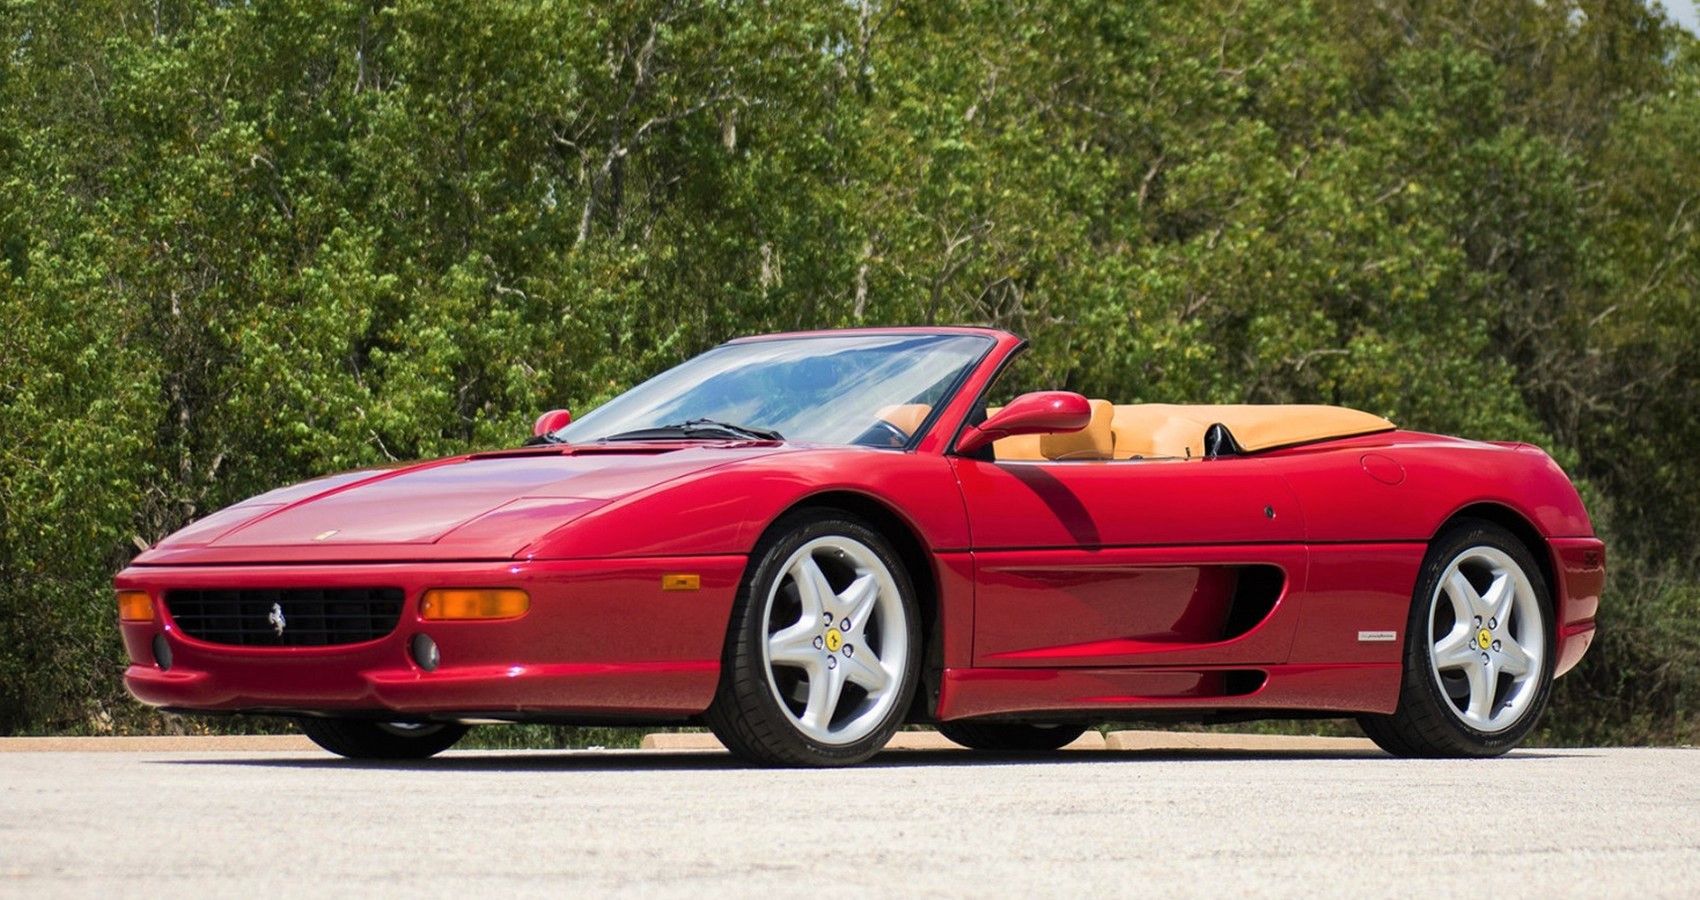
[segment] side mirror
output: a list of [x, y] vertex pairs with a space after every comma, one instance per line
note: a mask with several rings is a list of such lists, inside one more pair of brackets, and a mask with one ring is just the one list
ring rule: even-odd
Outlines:
[[1075, 432], [1087, 427], [1091, 419], [1091, 408], [1088, 400], [1080, 394], [1061, 391], [1043, 391], [1021, 395], [981, 425], [965, 428], [957, 444], [957, 453], [967, 455], [997, 440], [1014, 435]]
[[570, 424], [572, 420], [571, 412], [566, 409], [556, 409], [544, 413], [535, 420], [533, 428], [533, 436], [539, 438], [552, 433]]

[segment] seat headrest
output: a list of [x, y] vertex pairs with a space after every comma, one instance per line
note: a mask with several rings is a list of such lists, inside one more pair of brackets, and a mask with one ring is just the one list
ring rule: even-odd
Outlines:
[[1040, 451], [1045, 459], [1058, 461], [1073, 460], [1108, 460], [1114, 457], [1114, 430], [1112, 426], [1115, 409], [1108, 400], [1090, 399], [1091, 417], [1087, 426], [1079, 431], [1073, 432], [1044, 434], [1040, 439]]
[[884, 407], [877, 412], [877, 417], [912, 437], [932, 411], [932, 406], [928, 404], [912, 403], [910, 404], [895, 404]]
[[[993, 444], [993, 455], [996, 460], [1015, 460], [1030, 461], [1043, 459], [1039, 449], [1039, 440], [1037, 435], [1019, 435], [996, 440]], [[1003, 407], [987, 407], [987, 420], [1000, 413]]]
[[993, 441], [994, 456], [997, 460], [1012, 461], [1039, 461], [1045, 458], [1041, 451], [1041, 435], [1017, 435]]

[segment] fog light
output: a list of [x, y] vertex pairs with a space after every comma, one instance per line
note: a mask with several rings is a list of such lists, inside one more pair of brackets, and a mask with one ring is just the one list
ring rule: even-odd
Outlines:
[[154, 620], [154, 608], [150, 596], [145, 591], [125, 590], [117, 592], [117, 600], [120, 620], [126, 622], [150, 622]]
[[410, 651], [414, 661], [420, 668], [428, 672], [435, 671], [440, 663], [440, 655], [438, 647], [428, 635], [418, 634], [411, 639]]
[[173, 659], [171, 648], [163, 634], [156, 634], [152, 641], [152, 652], [158, 668], [164, 671], [171, 669]]
[[524, 615], [529, 610], [529, 597], [523, 590], [511, 589], [434, 589], [426, 592], [421, 601], [420, 616], [428, 620], [497, 619], [514, 618]]

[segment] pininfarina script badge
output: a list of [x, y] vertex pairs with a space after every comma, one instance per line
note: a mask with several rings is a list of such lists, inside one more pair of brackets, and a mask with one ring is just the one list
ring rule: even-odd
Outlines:
[[273, 603], [267, 620], [274, 630], [275, 634], [280, 637], [283, 635], [287, 623], [285, 618], [283, 609], [279, 603]]

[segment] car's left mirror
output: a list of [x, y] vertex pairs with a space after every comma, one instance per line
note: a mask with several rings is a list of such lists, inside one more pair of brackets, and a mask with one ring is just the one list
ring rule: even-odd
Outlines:
[[544, 413], [536, 419], [533, 428], [533, 436], [540, 438], [566, 427], [572, 420], [571, 412], [566, 409], [555, 409]]
[[1091, 421], [1091, 405], [1085, 397], [1077, 393], [1061, 391], [1043, 391], [1023, 394], [979, 426], [966, 426], [957, 442], [957, 454], [968, 455], [997, 440], [1016, 435], [1073, 432], [1085, 428]]

